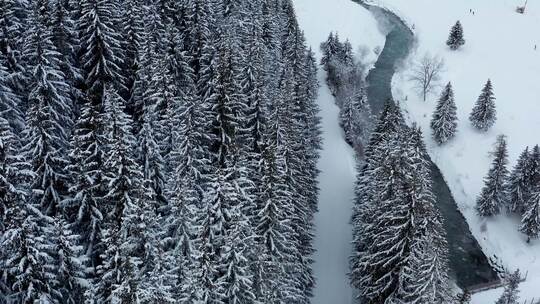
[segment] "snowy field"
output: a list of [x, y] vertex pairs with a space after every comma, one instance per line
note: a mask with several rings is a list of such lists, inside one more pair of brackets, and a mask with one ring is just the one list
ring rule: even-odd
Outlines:
[[[429, 123], [442, 87], [424, 103], [417, 95], [408, 79], [411, 71], [404, 69], [394, 77], [394, 96], [402, 102], [410, 120], [418, 122], [423, 128], [431, 156], [441, 169], [461, 209], [469, 223], [472, 231], [487, 255], [499, 257], [502, 264], [512, 270], [518, 268], [524, 273], [528, 271], [528, 279], [521, 287], [521, 300], [540, 297], [540, 240], [527, 245], [524, 236], [517, 231], [519, 219], [504, 215], [488, 220], [477, 217], [474, 209], [476, 198], [480, 191], [491, 161], [489, 155], [498, 134], [504, 134], [508, 137], [510, 161], [512, 168], [523, 148], [540, 143], [540, 1], [529, 1], [526, 13], [522, 15], [515, 12], [515, 7], [525, 1], [507, 0], [377, 0], [372, 2], [393, 10], [413, 28], [419, 43], [410, 61], [419, 60], [426, 52], [443, 57], [446, 63], [446, 70], [443, 74], [443, 84], [452, 81], [458, 110], [459, 124], [457, 138], [439, 148], [430, 137]], [[486, 134], [476, 132], [470, 125], [468, 116], [483, 86], [488, 78], [492, 79], [497, 106], [497, 124]], [[460, 51], [450, 51], [445, 44], [450, 28], [458, 19], [462, 22], [466, 43]], [[477, 295], [473, 299], [473, 304], [494, 303], [501, 290]], [[411, 67], [410, 62], [404, 66]]]
[[[319, 80], [321, 87], [319, 93], [319, 104], [321, 109], [323, 136], [324, 140], [319, 167], [322, 172], [319, 177], [321, 191], [319, 201], [319, 211], [316, 216], [315, 261], [314, 270], [317, 282], [313, 304], [352, 304], [353, 294], [347, 275], [348, 271], [348, 258], [351, 252], [350, 242], [352, 237], [352, 229], [349, 223], [351, 213], [353, 193], [353, 184], [355, 180], [355, 163], [353, 151], [344, 141], [341, 129], [338, 123], [338, 108], [334, 103], [334, 99], [325, 83], [323, 71], [319, 71]], [[371, 63], [375, 62], [376, 56], [371, 50], [376, 46], [384, 47], [384, 36], [378, 31], [376, 22], [369, 12], [349, 0], [293, 0], [301, 27], [305, 32], [308, 45], [312, 47], [320, 60], [319, 44], [326, 39], [331, 31], [338, 32], [342, 40], [349, 39], [355, 48], [365, 45], [370, 47], [365, 59]]]

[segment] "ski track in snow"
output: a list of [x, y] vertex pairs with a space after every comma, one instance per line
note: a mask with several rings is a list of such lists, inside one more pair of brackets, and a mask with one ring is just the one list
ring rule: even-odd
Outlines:
[[317, 250], [315, 256], [314, 272], [317, 282], [313, 304], [344, 303], [352, 303], [352, 292], [347, 275], [348, 271], [348, 260], [351, 250], [352, 227], [350, 221], [353, 193], [353, 182], [355, 178], [355, 161], [352, 150], [343, 139], [342, 132], [337, 120], [339, 111], [324, 80], [324, 73], [319, 70], [319, 81], [321, 85], [318, 99], [321, 110], [323, 135], [324, 133], [323, 148], [319, 162], [320, 175], [319, 180], [321, 189], [319, 199], [319, 211], [315, 216], [316, 234], [314, 245]]

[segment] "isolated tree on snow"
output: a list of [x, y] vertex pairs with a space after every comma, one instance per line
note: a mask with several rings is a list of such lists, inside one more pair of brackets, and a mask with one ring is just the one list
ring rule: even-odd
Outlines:
[[463, 35], [463, 29], [461, 24], [458, 20], [455, 25], [451, 29], [449, 37], [446, 43], [452, 50], [456, 50], [466, 43], [465, 42]]
[[521, 277], [519, 270], [516, 270], [514, 273], [510, 274], [507, 280], [507, 284], [501, 297], [497, 300], [495, 304], [518, 304], [519, 296], [518, 297], [519, 291], [519, 285]]
[[531, 158], [528, 146], [521, 154], [518, 159], [517, 163], [512, 172], [509, 179], [509, 205], [508, 207], [510, 212], [516, 212], [520, 214], [524, 211], [524, 209], [529, 197], [531, 188], [529, 175]]
[[494, 124], [496, 120], [496, 113], [495, 98], [493, 92], [491, 81], [490, 82], [489, 78], [483, 89], [481, 94], [478, 98], [476, 103], [471, 113], [469, 118], [473, 126], [477, 129], [482, 131], [486, 131], [491, 128]]
[[518, 229], [528, 236], [527, 243], [529, 243], [531, 239], [538, 237], [540, 232], [540, 186], [537, 186], [535, 191], [532, 194], [526, 203], [524, 207], [524, 212], [522, 218], [521, 225]]
[[501, 208], [507, 205], [508, 192], [507, 185], [508, 171], [507, 167], [508, 161], [508, 155], [506, 137], [503, 135], [498, 135], [495, 147], [495, 151], [493, 152], [494, 160], [486, 178], [484, 179], [485, 185], [476, 203], [476, 208], [479, 215], [484, 216], [492, 216], [500, 213]]
[[437, 56], [433, 56], [428, 53], [426, 53], [414, 66], [411, 74], [408, 80], [412, 81], [419, 95], [422, 96], [423, 100], [426, 101], [428, 95], [438, 86], [441, 79], [441, 74], [444, 69], [444, 60]]
[[435, 111], [431, 122], [431, 126], [435, 140], [437, 143], [441, 144], [446, 142], [455, 136], [456, 131], [457, 127], [457, 123], [456, 106], [454, 100], [454, 96], [451, 84], [449, 82], [442, 93]]

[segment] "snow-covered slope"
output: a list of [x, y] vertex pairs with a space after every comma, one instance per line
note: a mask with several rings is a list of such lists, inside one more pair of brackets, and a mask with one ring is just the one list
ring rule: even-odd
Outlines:
[[[352, 229], [349, 223], [351, 212], [355, 174], [355, 162], [352, 149], [345, 143], [338, 121], [338, 109], [330, 92], [324, 81], [324, 72], [320, 70], [319, 75], [320, 88], [319, 93], [319, 103], [321, 110], [323, 134], [323, 149], [319, 163], [320, 173], [319, 181], [321, 190], [319, 200], [319, 211], [316, 216], [315, 261], [314, 270], [317, 282], [313, 304], [347, 304], [352, 303], [353, 293], [347, 276], [348, 270], [348, 258], [351, 252], [350, 242], [352, 235]], [[349, 39], [354, 47], [366, 45], [371, 49], [375, 46], [384, 46], [384, 36], [378, 31], [376, 22], [369, 12], [349, 0], [294, 0], [295, 7], [301, 27], [305, 32], [307, 42], [313, 49], [320, 60], [319, 46], [322, 41], [326, 40], [331, 31], [338, 32], [342, 39]], [[366, 59], [374, 62], [377, 58], [371, 51]]]
[[[529, 1], [525, 15], [515, 13], [516, 6], [525, 2], [520, 0], [375, 0], [371, 2], [392, 9], [412, 26], [418, 39], [418, 48], [411, 61], [420, 58], [426, 52], [443, 57], [446, 63], [446, 70], [443, 74], [443, 82], [452, 81], [458, 110], [459, 124], [457, 137], [445, 146], [438, 147], [430, 137], [425, 138], [433, 160], [438, 164], [471, 228], [473, 233], [488, 256], [496, 255], [504, 265], [511, 269], [519, 268], [524, 272], [529, 272], [527, 282], [521, 285], [523, 299], [540, 298], [540, 241], [526, 244], [524, 237], [517, 230], [519, 219], [504, 215], [487, 220], [478, 217], [474, 212], [475, 200], [483, 185], [483, 178], [487, 173], [491, 160], [488, 154], [492, 149], [497, 134], [508, 135], [510, 163], [513, 167], [519, 154], [525, 147], [540, 143], [540, 60], [540, 1]], [[418, 122], [424, 129], [425, 134], [430, 134], [429, 123], [440, 89], [424, 103], [416, 94], [408, 78], [409, 70], [405, 69], [394, 78], [394, 96], [402, 101], [403, 106], [408, 112], [410, 120]], [[487, 78], [492, 80], [497, 101], [498, 122], [487, 134], [474, 131], [468, 120], [468, 116]], [[450, 27], [459, 19], [463, 25], [466, 43], [460, 51], [450, 51], [445, 44]], [[493, 303], [501, 291], [493, 291], [473, 297], [473, 304]]]

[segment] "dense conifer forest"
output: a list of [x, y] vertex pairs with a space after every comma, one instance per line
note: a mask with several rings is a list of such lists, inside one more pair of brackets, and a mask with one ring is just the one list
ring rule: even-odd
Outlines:
[[317, 162], [321, 139], [316, 99], [317, 87], [315, 56], [307, 48], [290, 0], [0, 0], [0, 303], [213, 303], [309, 303], [314, 282], [311, 267], [313, 216], [317, 209]]

